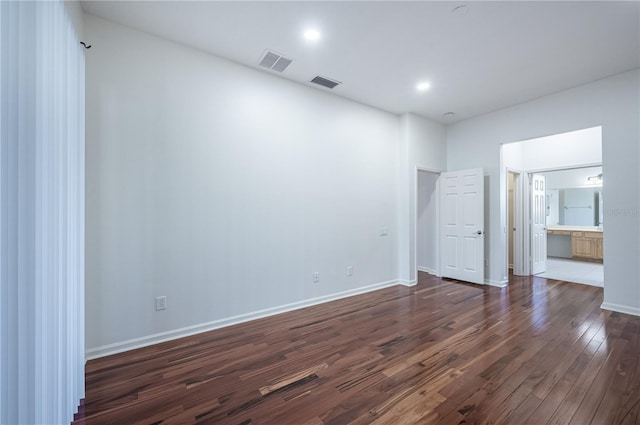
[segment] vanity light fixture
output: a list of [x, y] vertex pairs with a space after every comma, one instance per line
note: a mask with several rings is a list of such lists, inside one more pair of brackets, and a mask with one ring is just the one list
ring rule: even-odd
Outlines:
[[589, 185], [602, 185], [603, 178], [603, 174], [601, 173], [596, 176], [591, 176], [586, 179], [586, 184]]

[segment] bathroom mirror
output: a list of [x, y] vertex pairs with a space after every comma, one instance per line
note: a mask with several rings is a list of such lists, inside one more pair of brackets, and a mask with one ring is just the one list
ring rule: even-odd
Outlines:
[[547, 186], [546, 194], [547, 214], [547, 225], [588, 226], [603, 226], [602, 167], [589, 167], [585, 168], [538, 173], [546, 176]]

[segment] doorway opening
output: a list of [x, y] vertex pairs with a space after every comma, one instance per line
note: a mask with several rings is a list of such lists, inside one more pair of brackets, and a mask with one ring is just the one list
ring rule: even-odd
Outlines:
[[602, 214], [603, 210], [602, 127], [595, 127], [587, 129], [502, 145], [501, 149], [503, 193], [503, 211], [501, 215], [505, 232], [504, 247], [504, 274], [507, 279], [510, 270], [515, 275], [536, 275], [542, 277], [600, 286], [604, 286], [603, 271], [604, 251]]
[[415, 252], [416, 270], [433, 274], [440, 277], [449, 278], [471, 283], [486, 284], [485, 277], [484, 241], [484, 173], [482, 168], [442, 172], [437, 172], [416, 167]]
[[557, 170], [541, 173], [546, 178], [547, 184], [547, 269], [536, 276], [598, 286], [604, 286], [603, 248], [604, 232], [603, 207], [604, 203], [602, 187], [603, 174], [601, 166]]
[[515, 224], [514, 220], [515, 218], [514, 214], [515, 202], [515, 182], [518, 174], [512, 171], [508, 171], [507, 192], [507, 204], [508, 208], [507, 219], [508, 223], [507, 227], [508, 243], [508, 258], [507, 260], [508, 268], [513, 271], [514, 265], [514, 240]]
[[416, 262], [417, 270], [428, 273], [433, 275], [440, 276], [439, 265], [439, 205], [438, 201], [439, 197], [439, 188], [438, 181], [441, 173], [418, 168], [416, 173]]
[[522, 247], [529, 242], [528, 233], [523, 231], [528, 221], [524, 212], [528, 210], [528, 199], [526, 195], [528, 192], [528, 175], [521, 171], [507, 168], [507, 191], [506, 195], [507, 203], [507, 224], [506, 231], [508, 248], [506, 262], [509, 271], [515, 275], [529, 275], [529, 262], [524, 260], [528, 254]]

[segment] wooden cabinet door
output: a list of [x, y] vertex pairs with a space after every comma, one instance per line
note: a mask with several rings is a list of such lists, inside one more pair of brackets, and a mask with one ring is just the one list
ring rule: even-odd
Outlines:
[[596, 239], [596, 246], [595, 255], [595, 259], [602, 260], [603, 258], [603, 239], [599, 238], [601, 239]]
[[594, 239], [582, 236], [572, 237], [572, 255], [576, 257], [594, 258], [596, 252], [595, 241]]

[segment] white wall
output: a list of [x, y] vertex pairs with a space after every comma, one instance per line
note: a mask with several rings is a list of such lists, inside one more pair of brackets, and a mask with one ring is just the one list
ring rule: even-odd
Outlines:
[[[196, 51], [88, 15], [84, 30], [94, 47], [88, 56], [87, 109], [87, 346], [91, 355], [100, 355], [366, 289], [399, 281], [409, 285], [416, 282], [416, 168], [439, 170], [484, 167], [488, 205], [486, 216], [488, 279], [497, 283], [504, 278], [505, 183], [500, 181], [500, 144], [603, 125], [605, 173], [612, 185], [626, 185], [623, 191], [607, 195], [609, 221], [615, 221], [605, 237], [605, 305], [634, 312], [640, 305], [637, 258], [638, 254], [638, 158], [638, 74], [637, 70], [446, 127], [410, 113], [398, 117]], [[169, 309], [155, 313], [153, 299], [166, 294]], [[310, 282], [313, 271], [321, 273], [318, 285]], [[354, 277], [346, 277], [345, 266], [354, 265]], [[389, 227], [389, 236], [380, 236], [380, 226]]]
[[447, 169], [483, 167], [488, 180], [486, 188], [490, 205], [486, 212], [488, 238], [486, 239], [490, 279], [498, 281], [505, 278], [505, 257], [503, 248], [505, 239], [505, 180], [501, 181], [500, 148], [501, 144], [598, 126], [602, 126], [602, 158], [605, 180], [603, 189], [606, 194], [605, 217], [607, 232], [604, 240], [605, 260], [605, 282], [604, 307], [640, 314], [640, 291], [638, 259], [640, 255], [640, 199], [638, 163], [640, 156], [640, 108], [639, 85], [640, 73], [637, 69], [628, 72], [455, 124], [447, 128]]
[[508, 167], [516, 168], [529, 172], [553, 169], [569, 168], [577, 166], [600, 164], [602, 160], [602, 130], [600, 126], [594, 127], [511, 143], [506, 143], [503, 147], [503, 164]]
[[401, 282], [411, 286], [417, 282], [416, 247], [416, 192], [417, 170], [421, 169], [437, 172], [446, 170], [446, 129], [443, 125], [410, 113], [402, 115], [400, 119], [400, 142], [398, 167], [399, 183], [398, 197], [399, 219], [399, 270]]
[[[92, 357], [246, 319], [374, 286], [398, 283], [397, 180], [399, 117], [255, 70], [88, 15], [85, 21], [85, 33], [93, 45], [87, 60], [87, 275], [87, 347]], [[154, 311], [154, 297], [167, 295], [167, 311]], [[389, 236], [379, 236], [381, 225], [389, 228]], [[354, 276], [346, 277], [346, 265], [353, 265]], [[320, 283], [312, 283], [312, 272], [320, 273]]]
[[437, 197], [438, 193], [436, 189], [439, 175], [431, 172], [418, 171], [417, 194], [417, 216], [416, 237], [417, 255], [417, 269], [434, 274], [438, 272], [437, 241], [438, 237], [437, 218]]
[[572, 243], [570, 235], [547, 234], [547, 257], [551, 257], [572, 259]]
[[538, 173], [546, 176], [546, 184], [548, 189], [554, 189], [575, 188], [587, 186], [587, 178], [596, 176], [602, 173], [602, 167], [589, 167]]

